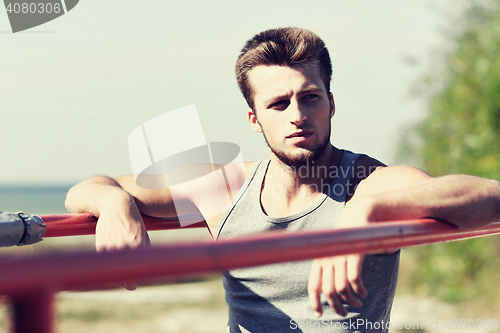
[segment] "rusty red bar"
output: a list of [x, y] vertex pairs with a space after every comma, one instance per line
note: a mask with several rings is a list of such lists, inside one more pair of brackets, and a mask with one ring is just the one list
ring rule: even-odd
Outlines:
[[[81, 252], [77, 253], [26, 257], [19, 259], [8, 259], [0, 260], [0, 294], [7, 295], [13, 299], [14, 311], [14, 323], [12, 332], [19, 333], [35, 332], [53, 333], [53, 296], [57, 291], [91, 289], [114, 286], [120, 281], [157, 282], [181, 276], [201, 274], [236, 268], [344, 254], [375, 251], [387, 248], [412, 246], [491, 235], [500, 233], [500, 224], [494, 224], [483, 228], [471, 230], [462, 230], [448, 224], [432, 220], [414, 220], [412, 221], [376, 223], [367, 227], [287, 234], [273, 232], [264, 235], [211, 242], [181, 244], [144, 249], [118, 251], [106, 253]], [[34, 315], [32, 324], [26, 324], [23, 320], [28, 312]]]
[[[81, 213], [77, 214], [67, 214], [45, 215], [39, 215], [46, 224], [46, 232], [44, 237], [57, 237], [95, 234], [97, 218], [88, 213]], [[156, 218], [142, 215], [145, 226], [148, 231], [177, 229], [181, 228], [180, 221], [176, 218]], [[205, 222], [198, 222], [194, 219], [191, 220], [194, 223], [182, 228], [200, 228], [205, 227]]]
[[105, 287], [122, 280], [146, 281], [164, 277], [173, 277], [219, 271], [229, 269], [326, 256], [375, 251], [387, 248], [412, 246], [481, 236], [500, 233], [500, 224], [495, 224], [484, 228], [471, 230], [462, 230], [450, 225], [431, 220], [415, 220], [402, 222], [377, 223], [366, 227], [287, 234], [273, 232], [264, 235], [213, 242], [189, 243], [135, 250], [129, 250], [106, 253], [92, 253], [86, 252], [27, 257], [0, 261], [0, 294], [11, 295], [49, 285], [58, 291]]
[[43, 333], [54, 333], [55, 305], [54, 292], [49, 289], [34, 290], [33, 293], [28, 295], [14, 297], [11, 302], [12, 314], [10, 332], [17, 333], [26, 333], [30, 332]]

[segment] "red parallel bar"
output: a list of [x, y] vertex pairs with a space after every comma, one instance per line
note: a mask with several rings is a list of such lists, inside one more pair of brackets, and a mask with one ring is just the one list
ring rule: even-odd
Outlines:
[[288, 261], [302, 260], [318, 257], [375, 251], [388, 248], [403, 247], [476, 237], [500, 233], [500, 223], [473, 230], [462, 230], [450, 225], [432, 220], [413, 220], [415, 221], [376, 223], [367, 227], [297, 233], [271, 233], [250, 237], [199, 243], [188, 243], [144, 249], [97, 253], [85, 252], [44, 256], [25, 257], [20, 259], [0, 260], [0, 294], [11, 295], [16, 298], [32, 291], [47, 288], [54, 291], [88, 289], [114, 286], [120, 281], [151, 282], [186, 275], [193, 275], [230, 269]]
[[[79, 214], [70, 214], [42, 215], [40, 216], [46, 225], [46, 232], [44, 237], [61, 237], [66, 236], [89, 235], [95, 234], [95, 230], [97, 222], [97, 218], [88, 213], [81, 213]], [[156, 218], [143, 215], [142, 217], [146, 228], [148, 231], [177, 229], [181, 228], [180, 221], [176, 218]], [[182, 228], [200, 228], [205, 227], [205, 222], [196, 222], [196, 220], [192, 219], [194, 223]]]
[[11, 327], [9, 332], [14, 333], [54, 333], [55, 299], [54, 294], [51, 290], [43, 289], [39, 289], [27, 295], [19, 296], [12, 299], [11, 304]]

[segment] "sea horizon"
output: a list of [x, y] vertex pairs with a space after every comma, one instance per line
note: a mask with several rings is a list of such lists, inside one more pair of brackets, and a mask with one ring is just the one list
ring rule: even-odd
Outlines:
[[14, 212], [21, 211], [30, 214], [60, 214], [67, 213], [64, 203], [67, 191], [76, 183], [0, 183], [0, 211]]

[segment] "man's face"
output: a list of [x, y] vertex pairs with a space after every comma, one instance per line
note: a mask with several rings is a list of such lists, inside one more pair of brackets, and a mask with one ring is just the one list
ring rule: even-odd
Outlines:
[[264, 134], [265, 139], [272, 153], [284, 163], [290, 166], [299, 166], [316, 159], [321, 155], [329, 143], [331, 126], [330, 120], [334, 113], [333, 96], [326, 90], [319, 72], [319, 65], [309, 64], [302, 64], [291, 67], [273, 66], [258, 66], [249, 71], [248, 77], [254, 94], [254, 106], [256, 115], [250, 110], [248, 114], [250, 123], [253, 129]]

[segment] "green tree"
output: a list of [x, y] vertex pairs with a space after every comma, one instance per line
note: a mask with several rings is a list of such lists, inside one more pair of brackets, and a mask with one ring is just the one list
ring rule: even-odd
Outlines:
[[[425, 81], [425, 89], [429, 92], [428, 117], [405, 133], [402, 138], [398, 156], [398, 163], [405, 163], [418, 161], [418, 165], [434, 176], [455, 173], [467, 173], [500, 181], [500, 0], [490, 0], [479, 2], [474, 2], [465, 10], [464, 15], [454, 26], [454, 30], [452, 34], [453, 48], [446, 56], [446, 68], [442, 71], [428, 75]], [[497, 236], [418, 248], [412, 251], [418, 267], [411, 281], [414, 287], [423, 286], [427, 293], [451, 301], [458, 301], [486, 295], [498, 295], [500, 280], [497, 272], [500, 262], [500, 240]]]

